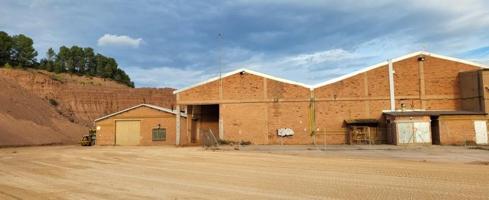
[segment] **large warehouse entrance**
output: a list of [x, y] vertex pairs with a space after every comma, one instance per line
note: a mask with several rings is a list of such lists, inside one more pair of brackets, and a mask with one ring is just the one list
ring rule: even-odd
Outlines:
[[191, 143], [199, 143], [203, 141], [201, 140], [206, 138], [214, 140], [219, 138], [219, 104], [215, 104], [211, 105], [188, 105], [188, 114], [191, 114], [192, 120], [189, 125], [190, 127], [190, 139]]
[[116, 145], [139, 145], [140, 143], [140, 121], [130, 121], [122, 120], [120, 121], [116, 121]]

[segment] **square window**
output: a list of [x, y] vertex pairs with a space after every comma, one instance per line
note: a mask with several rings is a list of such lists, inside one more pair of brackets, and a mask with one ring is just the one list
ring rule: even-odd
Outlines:
[[152, 140], [155, 141], [166, 141], [166, 128], [156, 128], [152, 129]]

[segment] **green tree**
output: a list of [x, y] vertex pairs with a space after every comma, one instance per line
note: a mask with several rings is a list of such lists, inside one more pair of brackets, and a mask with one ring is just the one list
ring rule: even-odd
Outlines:
[[92, 48], [83, 48], [84, 60], [83, 68], [82, 70], [82, 74], [85, 74], [91, 76], [95, 76], [96, 72], [96, 59], [94, 51]]
[[52, 48], [49, 48], [46, 54], [48, 62], [49, 61], [54, 62], [56, 60], [56, 56], [57, 56], [55, 52]]
[[65, 46], [61, 46], [59, 49], [58, 54], [56, 58], [55, 65], [55, 69], [54, 71], [58, 73], [69, 71], [72, 66], [72, 60], [71, 56], [70, 49]]
[[134, 87], [134, 83], [130, 79], [130, 78], [122, 69], [118, 68], [117, 62], [114, 58], [108, 57], [98, 53], [96, 54], [92, 48], [83, 48], [76, 46], [69, 47], [61, 46], [57, 55], [54, 50], [50, 48], [46, 54], [46, 58], [43, 58], [40, 63], [40, 68], [57, 73], [64, 73], [62, 72], [75, 73], [81, 75], [93, 76], [110, 79], [126, 85], [130, 87]]
[[6, 32], [0, 31], [0, 67], [1, 67], [10, 62], [10, 54], [12, 46], [12, 39]]
[[106, 58], [106, 62], [107, 61], [105, 65], [103, 77], [106, 78], [114, 78], [114, 75], [117, 69], [117, 62], [112, 58]]
[[33, 40], [30, 38], [22, 34], [20, 34], [12, 37], [12, 48], [10, 52], [11, 60], [13, 66], [29, 67], [33, 67], [37, 64], [36, 57], [38, 55], [36, 50], [34, 49], [33, 44]]
[[0, 31], [0, 66], [8, 66], [32, 68], [37, 68], [58, 73], [68, 72], [83, 75], [94, 76], [111, 79], [118, 82], [126, 85], [130, 87], [134, 87], [134, 82], [131, 81], [129, 76], [121, 69], [118, 66], [117, 62], [114, 58], [108, 57], [98, 53], [96, 54], [92, 48], [84, 48], [74, 45], [69, 48], [65, 46], [61, 46], [57, 54], [51, 47], [46, 53], [46, 57], [41, 59], [39, 64], [36, 59], [37, 52], [33, 47], [33, 40], [27, 36], [21, 34], [10, 37], [6, 32]]
[[121, 83], [122, 83], [131, 87], [134, 87], [134, 83], [131, 81], [129, 77], [122, 69], [118, 68], [116, 71], [113, 79], [118, 82]]
[[83, 49], [75, 45], [70, 48], [70, 53], [72, 61], [72, 65], [74, 65], [68, 69], [70, 69], [69, 72], [72, 73], [80, 73], [83, 71], [84, 63], [84, 53]]
[[107, 61], [106, 57], [100, 54], [96, 54], [95, 58], [96, 66], [96, 73], [95, 75], [99, 77], [103, 77], [104, 73], [105, 66]]
[[49, 48], [46, 54], [46, 58], [41, 59], [40, 64], [40, 69], [43, 69], [51, 72], [54, 71], [55, 66], [56, 56], [57, 56], [55, 52], [52, 48]]

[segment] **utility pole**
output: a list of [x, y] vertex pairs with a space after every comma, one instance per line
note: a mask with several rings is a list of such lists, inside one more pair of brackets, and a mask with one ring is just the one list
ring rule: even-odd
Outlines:
[[218, 62], [219, 68], [219, 77], [220, 81], [222, 78], [222, 52], [223, 54], [222, 49], [223, 35], [224, 34], [220, 33], [218, 35], [218, 49], [219, 47], [218, 54], [218, 60], [219, 64]]
[[[219, 66], [219, 99], [222, 100], [223, 96], [223, 91], [222, 72], [222, 55], [223, 43], [222, 45], [223, 39], [223, 35], [224, 34], [220, 33], [218, 35], [218, 44], [219, 48], [218, 52]], [[220, 113], [221, 113], [221, 104], [219, 104], [219, 117], [218, 126], [219, 132], [218, 130], [219, 135], [219, 139], [224, 140], [224, 131], [223, 120]]]

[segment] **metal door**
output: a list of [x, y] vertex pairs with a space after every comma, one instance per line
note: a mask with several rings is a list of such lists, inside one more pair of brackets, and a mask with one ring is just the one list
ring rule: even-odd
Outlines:
[[398, 144], [405, 144], [414, 143], [414, 130], [413, 123], [409, 122], [399, 122], [401, 123], [397, 123], [398, 135]]
[[397, 123], [398, 133], [398, 144], [402, 144], [423, 143], [431, 143], [431, 141], [430, 122], [399, 122]]
[[476, 120], [478, 121], [474, 121], [475, 132], [476, 134], [476, 144], [488, 144], [487, 126], [486, 121], [484, 120]]
[[430, 126], [430, 122], [415, 122], [414, 124], [414, 128], [416, 143], [431, 143], [431, 137]]
[[119, 145], [139, 145], [140, 141], [140, 121], [116, 121], [116, 144]]

